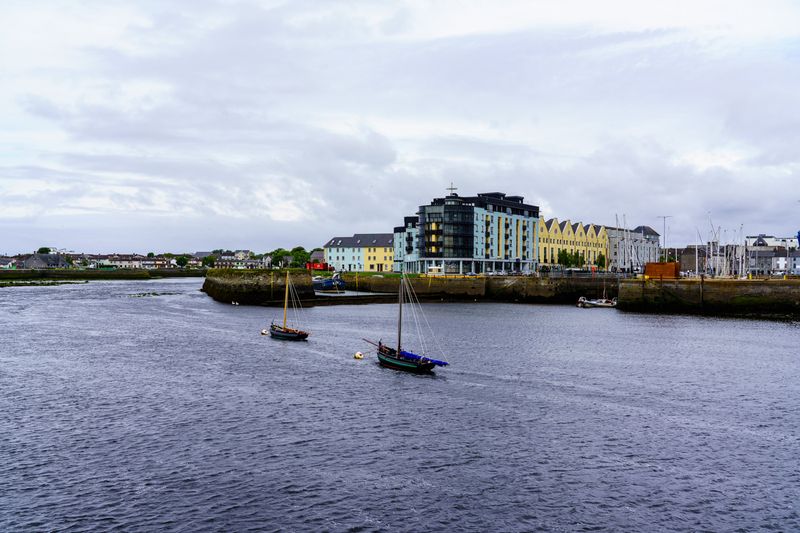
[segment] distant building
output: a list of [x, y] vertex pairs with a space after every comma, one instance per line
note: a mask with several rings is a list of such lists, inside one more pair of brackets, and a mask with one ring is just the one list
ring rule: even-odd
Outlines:
[[610, 259], [608, 268], [613, 271], [628, 272], [643, 272], [644, 266], [647, 262], [658, 262], [660, 258], [660, 235], [652, 228], [648, 226], [639, 226], [631, 230], [605, 226], [608, 234]]
[[259, 259], [237, 259], [235, 255], [225, 254], [227, 255], [221, 255], [215, 262], [215, 268], [226, 268], [244, 270], [263, 269], [272, 267], [272, 258], [266, 255]]
[[325, 263], [325, 253], [323, 249], [319, 249], [311, 252], [309, 262], [314, 263]]
[[707, 269], [707, 247], [704, 245], [690, 245], [679, 251], [679, 255], [678, 259], [680, 263], [680, 268], [682, 272], [704, 273]]
[[745, 236], [747, 265], [748, 274], [759, 275], [794, 273], [800, 273], [800, 267], [797, 263], [798, 237], [777, 237], [765, 234], [758, 234], [756, 236]]
[[16, 259], [9, 257], [0, 257], [0, 270], [5, 270], [16, 269]]
[[369, 233], [367, 234], [355, 234], [351, 237], [334, 237], [323, 246], [324, 254], [324, 262], [338, 271], [356, 271], [377, 272], [392, 271], [394, 256], [393, 233]]
[[798, 249], [798, 237], [777, 237], [764, 234], [760, 234], [755, 236], [745, 236], [745, 243], [748, 248], [772, 248], [781, 247], [791, 249]]
[[142, 258], [140, 262], [140, 268], [149, 269], [147, 270], [156, 269], [161, 269], [170, 268], [174, 266], [171, 260], [167, 258], [160, 256], [149, 258]]
[[143, 260], [147, 259], [145, 256], [137, 254], [123, 255], [116, 254], [108, 256], [104, 264], [109, 266], [121, 269], [141, 269]]
[[69, 266], [64, 256], [60, 254], [41, 254], [35, 253], [23, 260], [23, 268], [28, 269], [39, 269], [62, 268], [68, 268]]

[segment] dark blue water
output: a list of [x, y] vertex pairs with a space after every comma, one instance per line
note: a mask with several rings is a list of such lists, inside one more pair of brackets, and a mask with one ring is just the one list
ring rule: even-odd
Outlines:
[[309, 343], [280, 343], [258, 333], [279, 310], [217, 304], [198, 291], [201, 281], [99, 282], [88, 285], [0, 289], [0, 531], [267, 531], [700, 531], [800, 531], [800, 325], [788, 323], [649, 316], [567, 307], [489, 304], [441, 304], [424, 306], [451, 366], [429, 378], [379, 368], [372, 353], [359, 362], [352, 353], [368, 349], [361, 336], [392, 338], [396, 308], [388, 305], [328, 307], [307, 310], [305, 324], [313, 332]]

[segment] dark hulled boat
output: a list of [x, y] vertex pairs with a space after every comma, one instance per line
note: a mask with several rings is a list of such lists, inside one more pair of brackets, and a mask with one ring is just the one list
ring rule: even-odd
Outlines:
[[291, 296], [293, 307], [299, 305], [299, 299], [293, 289], [289, 276], [288, 269], [286, 273], [283, 321], [282, 325], [278, 325], [273, 322], [268, 329], [261, 330], [262, 335], [269, 335], [273, 338], [283, 340], [290, 340], [295, 341], [306, 340], [309, 335], [309, 332], [287, 326], [287, 313], [290, 296]]
[[332, 291], [337, 292], [345, 290], [345, 283], [337, 272], [330, 277], [326, 277], [318, 276], [313, 278], [312, 281], [313, 287], [315, 291]]
[[446, 366], [446, 362], [435, 360], [409, 352], [400, 350], [399, 355], [396, 350], [379, 343], [377, 350], [377, 354], [380, 364], [385, 367], [414, 372], [419, 373], [424, 373], [431, 372], [437, 366]]
[[270, 327], [269, 334], [271, 337], [283, 340], [306, 340], [310, 333], [304, 331], [278, 325], [273, 323]]
[[[376, 343], [366, 340], [377, 347], [377, 354], [380, 365], [389, 368], [417, 373], [430, 373], [437, 366], [447, 366], [448, 362], [433, 359], [410, 352], [401, 349], [402, 333], [403, 302], [406, 291], [406, 280], [405, 275], [401, 275], [399, 292], [398, 319], [398, 341], [396, 349], [386, 345], [380, 341]], [[409, 297], [413, 296], [409, 291]]]

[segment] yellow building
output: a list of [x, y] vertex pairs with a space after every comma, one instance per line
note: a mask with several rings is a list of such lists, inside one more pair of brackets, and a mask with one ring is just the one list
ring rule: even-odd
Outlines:
[[394, 256], [394, 250], [391, 244], [389, 246], [381, 245], [367, 247], [362, 250], [364, 257], [364, 271], [369, 272], [392, 272]]
[[595, 265], [601, 253], [605, 259], [605, 270], [608, 266], [609, 248], [608, 234], [605, 227], [592, 224], [573, 223], [569, 220], [560, 222], [555, 217], [540, 224], [539, 247], [539, 259], [541, 265], [551, 267], [558, 265], [558, 256], [561, 251], [565, 251], [570, 254], [579, 254], [582, 258], [582, 267], [587, 268]]

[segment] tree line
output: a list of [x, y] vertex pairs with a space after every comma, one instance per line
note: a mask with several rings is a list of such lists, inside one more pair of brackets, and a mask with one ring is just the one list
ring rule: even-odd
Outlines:
[[[322, 250], [322, 248], [315, 248], [309, 251], [301, 246], [297, 246], [289, 250], [282, 248], [277, 248], [271, 251], [260, 254], [251, 254], [249, 259], [260, 260], [266, 257], [270, 257], [273, 266], [295, 268], [304, 268], [310, 257], [313, 252]], [[214, 267], [216, 262], [221, 256], [234, 254], [232, 250], [214, 249], [212, 254], [202, 259], [203, 266], [210, 267]]]
[[[563, 249], [558, 251], [557, 259], [557, 263], [566, 268], [576, 267], [577, 268], [581, 268], [587, 265], [587, 262], [583, 253], [577, 251], [572, 253]], [[605, 268], [606, 264], [606, 259], [604, 254], [600, 253], [594, 263], [594, 265], [601, 269]]]

